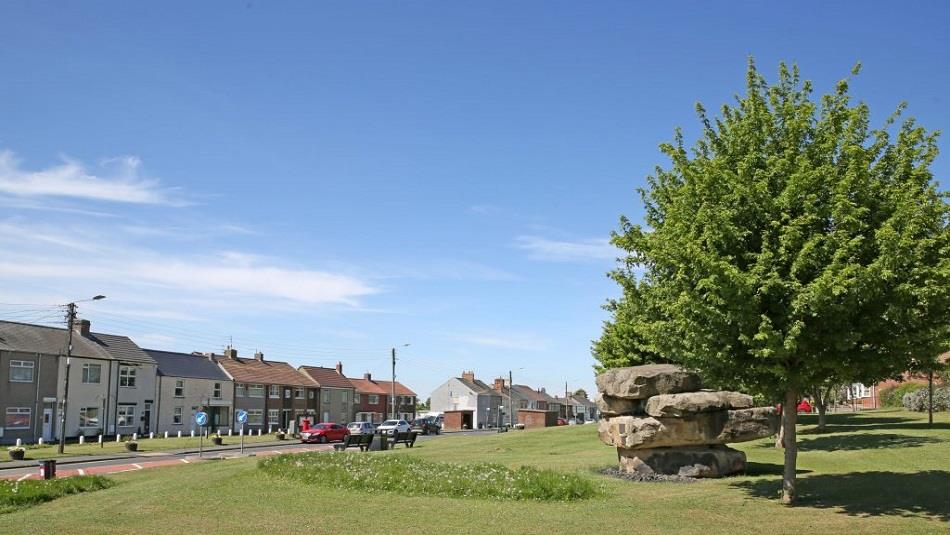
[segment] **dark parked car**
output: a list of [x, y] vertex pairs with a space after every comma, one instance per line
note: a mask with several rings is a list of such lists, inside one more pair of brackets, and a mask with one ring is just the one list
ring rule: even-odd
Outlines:
[[411, 423], [411, 430], [416, 431], [425, 435], [433, 434], [438, 435], [440, 432], [440, 426], [436, 421], [436, 417], [427, 417], [423, 418], [416, 418]]
[[343, 441], [350, 433], [348, 429], [340, 424], [332, 423], [321, 423], [311, 427], [306, 431], [300, 432], [301, 442], [306, 443], [326, 443], [332, 441]]

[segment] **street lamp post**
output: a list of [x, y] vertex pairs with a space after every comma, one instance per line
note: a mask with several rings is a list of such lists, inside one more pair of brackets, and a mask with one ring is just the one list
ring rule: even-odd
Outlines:
[[[64, 306], [67, 308], [67, 336], [66, 355], [63, 398], [61, 403], [58, 453], [63, 455], [66, 437], [66, 416], [68, 400], [70, 371], [71, 366], [72, 341], [74, 324], [76, 316], [76, 302], [71, 302]], [[105, 299], [105, 295], [97, 295], [91, 299], [80, 301], [79, 302], [100, 300]]]

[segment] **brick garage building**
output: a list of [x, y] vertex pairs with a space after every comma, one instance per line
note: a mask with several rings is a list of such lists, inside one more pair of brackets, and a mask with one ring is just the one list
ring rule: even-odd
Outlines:
[[543, 410], [523, 409], [518, 409], [518, 423], [524, 424], [525, 428], [535, 428], [553, 426], [557, 425], [557, 412]]
[[474, 420], [474, 410], [450, 410], [448, 411], [444, 411], [444, 416], [443, 430], [448, 431], [459, 431], [465, 429], [472, 429], [472, 424]]

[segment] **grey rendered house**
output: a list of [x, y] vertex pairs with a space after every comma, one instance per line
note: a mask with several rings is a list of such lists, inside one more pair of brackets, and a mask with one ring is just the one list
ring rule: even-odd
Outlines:
[[146, 349], [145, 351], [157, 364], [155, 424], [155, 432], [160, 433], [168, 432], [171, 437], [180, 431], [184, 435], [199, 431], [194, 420], [194, 414], [200, 410], [209, 414], [210, 428], [214, 431], [225, 432], [234, 428], [233, 415], [233, 382], [210, 356]]
[[431, 394], [430, 412], [441, 412], [459, 410], [472, 411], [473, 421], [473, 427], [480, 428], [498, 425], [499, 411], [506, 400], [501, 393], [476, 378], [473, 371], [464, 371], [460, 377], [453, 377], [435, 389]]
[[317, 414], [320, 422], [333, 422], [345, 425], [355, 419], [356, 406], [355, 401], [356, 388], [343, 374], [342, 363], [338, 362], [335, 368], [330, 368], [311, 366], [300, 366], [299, 371], [313, 381], [319, 388], [319, 402]]
[[60, 430], [60, 409], [63, 398], [66, 367], [65, 355], [67, 331], [63, 328], [0, 321], [0, 413], [4, 417], [0, 429], [0, 442], [14, 442], [17, 438], [30, 442], [57, 440], [62, 435], [70, 439], [82, 435], [146, 433], [154, 429], [153, 415], [155, 396], [155, 363], [129, 337], [91, 332], [88, 320], [80, 320], [74, 324], [65, 433]]

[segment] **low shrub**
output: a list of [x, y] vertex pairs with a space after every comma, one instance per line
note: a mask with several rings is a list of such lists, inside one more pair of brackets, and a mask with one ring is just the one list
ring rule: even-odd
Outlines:
[[[929, 406], [929, 393], [927, 388], [925, 387], [904, 395], [902, 400], [904, 408], [911, 411], [919, 411], [917, 412], [927, 411]], [[934, 411], [943, 411], [950, 410], [950, 387], [943, 387], [941, 388], [935, 388], [933, 395]]]
[[593, 497], [599, 493], [593, 481], [579, 475], [527, 467], [512, 469], [496, 464], [481, 463], [461, 465], [427, 461], [407, 455], [375, 454], [336, 452], [321, 452], [269, 457], [259, 461], [259, 469], [274, 476], [340, 489], [388, 491], [409, 495], [548, 501], [573, 501]]
[[78, 476], [51, 480], [27, 480], [18, 482], [6, 480], [0, 480], [0, 514], [8, 513], [62, 497], [68, 495], [108, 488], [115, 484], [110, 480], [99, 476]]
[[884, 407], [901, 408], [903, 400], [905, 395], [916, 391], [922, 388], [926, 388], [926, 385], [914, 382], [908, 382], [880, 390], [879, 394], [881, 405]]

